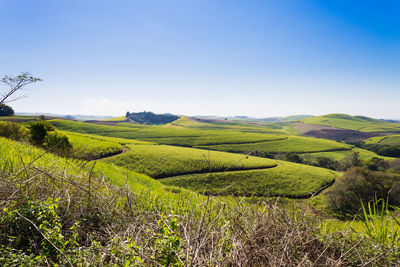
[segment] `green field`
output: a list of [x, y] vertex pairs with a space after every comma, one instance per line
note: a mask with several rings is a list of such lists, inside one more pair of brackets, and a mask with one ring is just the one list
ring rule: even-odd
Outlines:
[[72, 150], [69, 155], [74, 158], [89, 160], [99, 159], [121, 153], [123, 152], [123, 145], [151, 145], [155, 143], [153, 143], [144, 141], [128, 139], [100, 136], [63, 131], [59, 131], [66, 135], [72, 146]]
[[251, 143], [265, 141], [284, 139], [287, 137], [281, 135], [271, 134], [240, 132], [220, 130], [209, 130], [189, 129], [176, 127], [154, 126], [139, 125], [130, 123], [118, 123], [117, 126], [96, 124], [63, 120], [51, 120], [50, 123], [61, 130], [96, 135], [139, 140], [154, 142], [160, 144], [184, 146], [192, 147], [193, 146], [219, 144]]
[[363, 116], [352, 116], [344, 114], [328, 114], [328, 115], [312, 117], [300, 120], [300, 121], [305, 123], [326, 126], [328, 126], [345, 129], [354, 130], [365, 132], [400, 132], [400, 124], [396, 123], [390, 123], [379, 120], [374, 119]]
[[[29, 122], [37, 120], [41, 119], [40, 118], [40, 116], [25, 116], [18, 115], [14, 116], [0, 116], [0, 121], [4, 120], [5, 121], [22, 122]], [[49, 118], [47, 117], [45, 116], [45, 118]], [[53, 116], [52, 118], [54, 118]]]
[[118, 117], [114, 117], [109, 119], [103, 120], [106, 121], [118, 122], [125, 121], [127, 119], [126, 116], [120, 116]]
[[61, 132], [67, 135], [68, 139], [72, 145], [72, 150], [70, 156], [76, 158], [90, 160], [97, 159], [120, 153], [124, 150], [120, 143], [115, 142], [93, 137], [93, 136], [75, 133], [67, 132]]
[[229, 153], [188, 148], [172, 146], [158, 145], [148, 146], [150, 145], [131, 145], [129, 152], [105, 159], [105, 162], [111, 163], [137, 172], [146, 174], [154, 178], [159, 178], [179, 175], [191, 173], [198, 173], [232, 170], [270, 168], [276, 166], [276, 162], [273, 160]]
[[239, 171], [205, 174], [194, 174], [162, 179], [161, 182], [167, 185], [173, 185], [187, 188], [197, 192], [209, 194], [234, 195], [278, 196], [297, 197], [295, 198], [308, 197], [322, 188], [330, 184], [334, 181], [335, 177], [339, 177], [341, 174], [330, 170], [293, 163], [281, 161], [276, 161], [279, 165], [273, 168], [260, 170]]
[[338, 151], [350, 150], [351, 146], [346, 144], [324, 139], [312, 138], [308, 137], [288, 136], [286, 139], [274, 141], [267, 142], [263, 142], [247, 144], [221, 145], [199, 146], [199, 148], [203, 148], [221, 151], [233, 152], [238, 153], [247, 153], [253, 151], [257, 151], [265, 153], [302, 153], [315, 152]]
[[213, 121], [207, 122], [207, 119], [200, 122], [190, 118], [186, 117], [182, 117], [177, 120], [164, 126], [166, 127], [174, 127], [190, 129], [207, 130], [225, 130], [237, 132], [252, 132], [256, 133], [277, 134], [282, 134], [295, 133], [294, 127], [290, 124], [284, 123], [251, 123], [240, 121]]
[[361, 160], [365, 160], [370, 158], [375, 157], [381, 158], [387, 160], [393, 160], [396, 158], [382, 156], [378, 155], [375, 153], [371, 151], [359, 148], [354, 148], [350, 150], [341, 151], [323, 152], [310, 153], [306, 153], [301, 156], [306, 157], [314, 158], [319, 157], [325, 157], [330, 158], [337, 161], [341, 160], [347, 156], [354, 152], [358, 152], [359, 153], [359, 157]]
[[[188, 190], [165, 186], [158, 181], [151, 178], [143, 174], [135, 172], [100, 161], [88, 163], [84, 161], [79, 162], [52, 154], [26, 143], [21, 143], [0, 137], [0, 171], [4, 173], [8, 173], [20, 178], [26, 173], [22, 170], [32, 167], [36, 169], [40, 168], [42, 172], [48, 172], [48, 176], [56, 172], [62, 172], [64, 176], [70, 175], [86, 179], [90, 175], [95, 179], [105, 180], [113, 185], [125, 187], [127, 184], [133, 193], [143, 196], [149, 206], [157, 205], [160, 211], [169, 211], [174, 210], [179, 213], [185, 211], [193, 212], [196, 207], [195, 203], [199, 204], [206, 200], [202, 196]], [[190, 201], [194, 205], [185, 205], [182, 203], [189, 203]]]
[[385, 145], [394, 146], [399, 146], [400, 144], [400, 135], [390, 135], [386, 136], [382, 136], [374, 137], [368, 139], [364, 141], [366, 145], [375, 144]]
[[130, 128], [114, 126], [102, 125], [91, 123], [80, 122], [67, 120], [56, 119], [58, 120], [49, 120], [49, 123], [56, 127], [56, 128], [60, 130], [80, 133], [87, 134], [91, 134], [121, 138], [130, 138], [134, 131], [141, 128]]

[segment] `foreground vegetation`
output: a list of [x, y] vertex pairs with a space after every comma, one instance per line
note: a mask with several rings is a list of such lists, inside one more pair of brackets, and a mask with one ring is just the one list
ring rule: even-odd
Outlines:
[[[366, 231], [352, 233], [348, 228], [321, 225], [317, 220], [307, 218], [302, 210], [292, 204], [268, 199], [252, 204], [244, 199], [233, 199], [207, 198], [182, 189], [167, 187], [145, 176], [100, 162], [83, 164], [53, 155], [32, 146], [0, 138], [0, 190], [2, 197], [0, 201], [0, 265], [149, 265], [239, 265], [243, 266], [266, 265], [272, 266], [283, 265], [289, 266], [320, 265], [334, 266], [343, 265], [395, 265], [399, 263], [399, 241], [387, 242]], [[374, 221], [368, 219], [367, 224], [374, 226]], [[388, 229], [386, 237], [394, 234]]]

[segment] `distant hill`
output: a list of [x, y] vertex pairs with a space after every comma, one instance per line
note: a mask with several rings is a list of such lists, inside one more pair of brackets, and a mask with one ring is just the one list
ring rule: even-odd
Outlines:
[[295, 121], [303, 119], [313, 117], [309, 115], [290, 115], [292, 116], [278, 117], [270, 117], [259, 119], [260, 121], [277, 122], [284, 122]]
[[290, 115], [292, 116], [274, 117], [257, 118], [245, 116], [224, 117], [218, 116], [194, 116], [195, 118], [204, 119], [222, 120], [235, 121], [250, 121], [277, 122], [284, 122], [295, 121], [307, 118], [312, 117], [311, 115]]
[[303, 119], [299, 121], [308, 124], [319, 125], [324, 126], [358, 131], [365, 132], [375, 132], [379, 133], [388, 132], [400, 132], [400, 124], [396, 123], [389, 122], [364, 116], [353, 116], [346, 114], [336, 113], [319, 116], [311, 117]]
[[36, 112], [32, 113], [26, 112], [17, 112], [16, 115], [27, 116], [37, 116], [44, 115], [50, 117], [54, 117], [70, 119], [78, 120], [82, 121], [89, 120], [104, 120], [112, 118], [112, 116], [108, 116], [104, 115], [105, 116], [87, 115], [76, 114], [74, 115], [67, 115], [48, 113], [40, 113]]
[[152, 112], [148, 112], [144, 111], [144, 112], [133, 113], [127, 112], [126, 117], [129, 121], [139, 124], [144, 124], [148, 125], [157, 124], [166, 124], [174, 121], [180, 118], [178, 116], [167, 113], [165, 114], [155, 114]]

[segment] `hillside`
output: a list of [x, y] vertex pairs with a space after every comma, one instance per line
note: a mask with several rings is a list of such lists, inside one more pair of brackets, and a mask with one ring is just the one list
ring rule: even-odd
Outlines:
[[[335, 141], [291, 135], [279, 125], [274, 133], [264, 132], [276, 126], [216, 123], [212, 130], [213, 122], [202, 122], [182, 119], [177, 125], [153, 126], [114, 122], [88, 123], [64, 120], [48, 121], [58, 127], [58, 132], [68, 137], [73, 147], [65, 159], [26, 143], [0, 138], [0, 190], [5, 200], [0, 200], [4, 208], [0, 212], [0, 246], [0, 256], [0, 264], [7, 265], [12, 261], [18, 265], [42, 265], [46, 263], [93, 265], [145, 265], [187, 262], [203, 265], [207, 263], [234, 265], [247, 263], [264, 264], [273, 255], [281, 255], [284, 247], [298, 250], [302, 254], [318, 253], [314, 262], [326, 261], [324, 257], [352, 264], [360, 258], [391, 263], [392, 256], [377, 258], [369, 247], [357, 250], [358, 256], [339, 257], [333, 256], [349, 250], [364, 239], [374, 248], [380, 243], [364, 233], [358, 222], [344, 243], [336, 243], [348, 228], [347, 223], [330, 223], [328, 228], [309, 217], [310, 210], [323, 205], [326, 192], [331, 192], [332, 184], [342, 180], [342, 173], [322, 168], [273, 159], [243, 155], [249, 151], [253, 153], [316, 155], [338, 159], [357, 151], [365, 159], [373, 158], [377, 154]], [[306, 238], [318, 242], [316, 248], [302, 247]], [[260, 253], [259, 248], [266, 248], [275, 243], [276, 249], [270, 254]], [[292, 262], [303, 262], [294, 254], [284, 255]], [[387, 136], [387, 143], [397, 144], [397, 136]], [[257, 242], [260, 247], [232, 244], [236, 243]], [[300, 240], [287, 235], [288, 231], [301, 234]], [[376, 137], [367, 142], [376, 143], [385, 141]], [[206, 230], [199, 236], [199, 225]], [[196, 251], [202, 251], [202, 256], [194, 257]], [[220, 243], [227, 244], [222, 252]], [[0, 127], [9, 127], [8, 123], [2, 123]], [[390, 235], [398, 228], [393, 225]], [[239, 258], [231, 256], [243, 252]], [[269, 229], [261, 234], [258, 229]], [[235, 153], [223, 152], [235, 149]]]
[[378, 133], [395, 132], [400, 132], [400, 124], [396, 123], [391, 123], [363, 116], [352, 116], [345, 114], [328, 114], [328, 115], [312, 117], [300, 120], [300, 122], [316, 125], [327, 126], [337, 128], [357, 131], [364, 132], [374, 132]]

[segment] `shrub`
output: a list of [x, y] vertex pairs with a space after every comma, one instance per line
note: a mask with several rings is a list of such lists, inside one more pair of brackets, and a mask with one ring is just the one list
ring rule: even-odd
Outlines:
[[384, 159], [376, 157], [372, 157], [364, 162], [364, 166], [368, 169], [374, 171], [386, 171], [390, 166], [390, 162], [384, 160]]
[[16, 123], [11, 122], [7, 121], [0, 121], [0, 136], [8, 138], [19, 141], [27, 139], [29, 134], [29, 130], [26, 128]]
[[43, 145], [45, 137], [49, 131], [53, 131], [56, 129], [52, 125], [45, 121], [37, 121], [30, 124], [30, 138], [33, 144], [39, 145]]
[[303, 160], [298, 154], [294, 153], [279, 153], [275, 155], [275, 159], [283, 160], [291, 162], [299, 163], [303, 163]]
[[360, 153], [358, 152], [352, 152], [352, 153], [346, 156], [342, 159], [339, 162], [340, 166], [339, 167], [340, 170], [346, 171], [347, 169], [359, 166], [362, 166], [362, 162], [360, 158]]
[[58, 132], [54, 131], [52, 132], [48, 132], [44, 139], [44, 143], [43, 144], [46, 148], [50, 149], [54, 152], [58, 153], [59, 154], [65, 154], [69, 152], [72, 148], [72, 146], [67, 136]]
[[355, 167], [345, 172], [341, 179], [339, 179], [331, 191], [327, 194], [328, 208], [341, 217], [347, 217], [355, 214], [361, 209], [361, 202], [362, 200], [365, 204], [375, 197], [384, 199], [388, 199], [390, 204], [399, 203], [400, 199], [398, 192], [400, 188], [400, 178], [398, 175], [381, 172], [373, 171], [359, 167]]
[[0, 104], [0, 116], [13, 116], [14, 114], [14, 110], [9, 106], [2, 104]]

